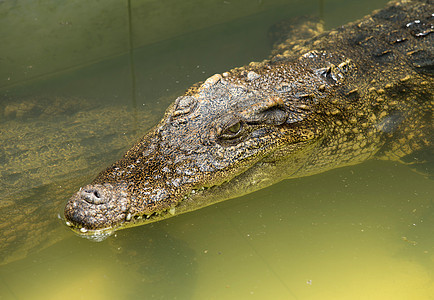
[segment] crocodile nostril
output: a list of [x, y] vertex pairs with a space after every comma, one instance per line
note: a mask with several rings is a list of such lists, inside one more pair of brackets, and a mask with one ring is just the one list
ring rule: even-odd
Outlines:
[[100, 198], [101, 198], [99, 192], [95, 190], [94, 189], [93, 193], [95, 197]]
[[103, 198], [101, 192], [94, 188], [87, 188], [89, 189], [84, 189], [80, 191], [81, 198], [85, 200], [87, 202], [93, 204], [101, 204], [107, 201]]

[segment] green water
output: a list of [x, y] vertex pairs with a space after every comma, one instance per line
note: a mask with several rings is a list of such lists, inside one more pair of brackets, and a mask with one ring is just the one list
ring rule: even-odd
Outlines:
[[[199, 2], [187, 1], [179, 21], [172, 20], [158, 10], [154, 1], [132, 2], [132, 44], [137, 46], [131, 53], [120, 49], [118, 53], [99, 49], [102, 59], [84, 57], [79, 66], [74, 68], [66, 63], [71, 56], [60, 50], [50, 66], [33, 78], [22, 76], [15, 82], [1, 81], [0, 118], [0, 285], [0, 299], [204, 299], [434, 299], [434, 221], [432, 181], [412, 171], [408, 167], [390, 162], [374, 161], [309, 177], [285, 181], [255, 193], [157, 223], [121, 231], [100, 244], [75, 236], [58, 218], [67, 199], [77, 188], [90, 180], [102, 169], [120, 156], [133, 142], [158, 121], [167, 106], [186, 88], [193, 83], [236, 66], [266, 57], [270, 50], [266, 35], [269, 27], [278, 19], [316, 13], [321, 9], [318, 1], [275, 1], [252, 1], [248, 13], [238, 1], [209, 1], [208, 15], [197, 18]], [[325, 1], [322, 12], [329, 28], [345, 23], [384, 5], [385, 1], [336, 1]], [[95, 26], [95, 32], [105, 23], [94, 17], [115, 10], [109, 6], [98, 12], [84, 13], [68, 25]], [[147, 41], [136, 37], [147, 29], [134, 29], [146, 18], [157, 20]], [[177, 21], [185, 27], [191, 22], [194, 27], [175, 33]], [[22, 39], [11, 27], [7, 34], [9, 40]], [[228, 15], [221, 23], [212, 16]], [[66, 66], [60, 72], [54, 72], [62, 62]], [[86, 50], [86, 44], [69, 48]], [[64, 110], [65, 99], [74, 99]], [[54, 106], [56, 110], [45, 110], [44, 105]], [[129, 23], [115, 19], [114, 25]], [[33, 11], [32, 18], [44, 19]], [[155, 33], [169, 38], [158, 40]], [[50, 58], [44, 58], [44, 64], [50, 64]], [[28, 51], [42, 46], [34, 44]], [[38, 66], [38, 60], [27, 65]], [[201, 26], [191, 20], [201, 20]], [[168, 18], [175, 26], [167, 25]], [[48, 11], [57, 11], [50, 5]]]

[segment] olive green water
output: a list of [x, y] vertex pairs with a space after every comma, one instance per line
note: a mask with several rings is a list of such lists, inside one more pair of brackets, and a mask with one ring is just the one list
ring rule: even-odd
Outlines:
[[[130, 25], [130, 41], [125, 31], [116, 38], [117, 31], [107, 26], [107, 32], [98, 32], [112, 11], [121, 14], [128, 11], [125, 3], [118, 12], [110, 1], [104, 8], [90, 7], [74, 17], [70, 10], [87, 8], [79, 5], [63, 8], [48, 0], [40, 11], [26, 8], [26, 3], [8, 7], [0, 3], [1, 16], [20, 15], [16, 24], [9, 22], [9, 27], [0, 31], [10, 41], [17, 40], [17, 46], [25, 45], [19, 24], [24, 20], [55, 20], [54, 24], [73, 32], [84, 27], [103, 42], [109, 40], [110, 49], [98, 49], [100, 59], [95, 58], [95, 49], [77, 37], [76, 45], [67, 34], [55, 37], [57, 43], [75, 51], [44, 45], [49, 40], [41, 39], [39, 44], [27, 45], [29, 54], [24, 68], [1, 70], [0, 105], [0, 299], [322, 299], [434, 299], [434, 239], [433, 182], [405, 166], [383, 161], [373, 161], [309, 177], [286, 181], [252, 194], [154, 224], [121, 231], [99, 244], [76, 236], [59, 220], [64, 203], [71, 194], [114, 160], [160, 119], [166, 107], [189, 85], [235, 66], [265, 58], [271, 50], [266, 35], [269, 27], [278, 20], [293, 16], [318, 13], [322, 6], [316, 1], [251, 1], [248, 10], [242, 1], [185, 2], [185, 7], [170, 6], [171, 16], [158, 9], [156, 1], [130, 1], [130, 18], [112, 18], [114, 28]], [[324, 1], [323, 15], [329, 28], [354, 20], [383, 5], [385, 1], [335, 1]], [[31, 56], [32, 50], [49, 47], [48, 57]], [[149, 28], [140, 24], [148, 19], [155, 20]], [[88, 49], [89, 56], [77, 54], [78, 49]], [[14, 59], [9, 57], [0, 61], [5, 66]], [[136, 48], [131, 52], [121, 50], [130, 45]], [[36, 34], [43, 31], [43, 26], [35, 29]], [[81, 63], [69, 63], [78, 57]], [[39, 72], [32, 78], [28, 72]]]

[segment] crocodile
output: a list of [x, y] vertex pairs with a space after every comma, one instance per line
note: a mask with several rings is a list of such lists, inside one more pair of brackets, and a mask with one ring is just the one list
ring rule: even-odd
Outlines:
[[421, 153], [432, 153], [433, 145], [432, 109], [433, 105], [434, 27], [434, 6], [431, 0], [391, 2], [385, 7], [359, 20], [333, 30], [321, 32], [319, 25], [308, 32], [306, 38], [289, 38], [275, 47], [270, 57], [261, 62], [254, 62], [211, 77], [190, 87], [170, 105], [161, 121], [132, 147], [122, 158], [101, 172], [91, 183], [80, 188], [68, 201], [64, 210], [65, 223], [79, 235], [98, 240], [104, 239], [116, 230], [155, 222], [261, 189], [285, 179], [307, 176], [346, 166], [357, 164], [373, 158], [400, 161], [413, 164], [424, 163], [418, 159]]

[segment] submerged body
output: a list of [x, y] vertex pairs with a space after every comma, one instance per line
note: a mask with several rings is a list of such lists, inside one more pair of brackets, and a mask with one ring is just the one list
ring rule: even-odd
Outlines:
[[433, 21], [434, 6], [431, 0], [395, 3], [359, 21], [305, 40], [288, 40], [277, 47], [271, 59], [212, 76], [204, 82], [193, 86], [170, 106], [160, 123], [127, 152], [123, 158], [99, 174], [91, 184], [82, 188], [70, 199], [65, 208], [65, 217], [69, 226], [83, 234], [100, 237], [122, 228], [153, 222], [255, 191], [287, 178], [302, 177], [361, 162], [373, 157], [398, 160], [424, 149], [431, 149], [433, 140], [432, 119], [433, 93], [434, 36]]

